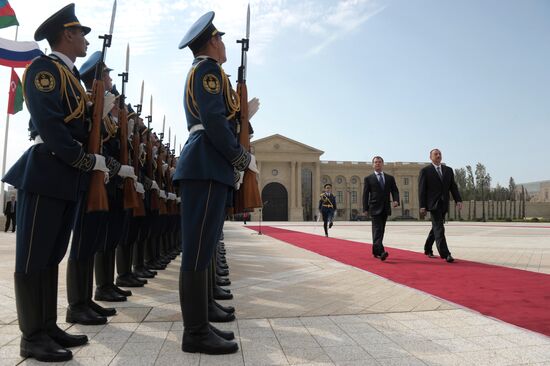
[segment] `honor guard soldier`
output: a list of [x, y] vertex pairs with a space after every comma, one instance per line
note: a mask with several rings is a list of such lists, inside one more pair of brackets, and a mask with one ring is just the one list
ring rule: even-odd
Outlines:
[[76, 17], [74, 4], [70, 4], [57, 12], [40, 25], [34, 36], [36, 41], [47, 39], [53, 54], [35, 59], [26, 70], [23, 79], [25, 99], [31, 117], [29, 125], [30, 135], [35, 144], [28, 149], [2, 179], [17, 188], [19, 203], [17, 213], [18, 228], [16, 238], [15, 295], [19, 326], [22, 333], [20, 351], [21, 357], [32, 357], [42, 361], [66, 361], [72, 359], [72, 353], [67, 348], [87, 344], [86, 335], [70, 335], [56, 325], [57, 313], [58, 265], [66, 253], [75, 213], [75, 206], [81, 189], [86, 186], [87, 171], [95, 170], [108, 172], [103, 156], [86, 153], [85, 146], [88, 138], [89, 124], [86, 106], [88, 98], [79, 78], [79, 74], [74, 65], [76, 58], [86, 56], [88, 42], [85, 37], [91, 29], [81, 25]]
[[328, 238], [328, 229], [333, 226], [333, 222], [334, 214], [337, 208], [336, 203], [336, 199], [332, 192], [332, 185], [328, 183], [324, 185], [325, 192], [320, 195], [319, 206], [319, 212], [322, 216], [325, 235]]
[[248, 168], [257, 172], [256, 161], [237, 141], [230, 127], [230, 123], [239, 109], [239, 103], [235, 93], [231, 88], [228, 78], [221, 66], [226, 60], [225, 46], [222, 40], [223, 32], [218, 31], [212, 23], [214, 12], [208, 12], [194, 23], [180, 42], [179, 49], [189, 47], [195, 56], [192, 66], [188, 74], [184, 96], [184, 107], [190, 135], [181, 152], [173, 179], [179, 186], [181, 201], [182, 261], [179, 285], [180, 297], [184, 326], [182, 350], [186, 352], [197, 352], [211, 354], [222, 354], [233, 353], [238, 350], [238, 344], [230, 340], [235, 336], [230, 332], [221, 332], [209, 324], [208, 311], [208, 269], [218, 241], [225, 215], [226, 198], [236, 181], [235, 172], [242, 171]]

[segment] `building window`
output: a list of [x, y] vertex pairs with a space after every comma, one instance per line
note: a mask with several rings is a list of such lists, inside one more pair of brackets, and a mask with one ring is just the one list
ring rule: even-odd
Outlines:
[[404, 191], [403, 199], [404, 203], [409, 203], [409, 193], [408, 191]]
[[354, 177], [351, 179], [351, 183], [353, 184], [357, 184], [357, 179], [358, 178]]
[[354, 204], [358, 203], [357, 202], [357, 191], [352, 191], [351, 194], [351, 202]]
[[328, 178], [327, 177], [323, 177], [322, 179], [322, 183], [325, 184], [329, 183], [328, 182]]
[[549, 198], [549, 193], [547, 190], [545, 193], [545, 200], [548, 200]]
[[343, 178], [339, 177], [337, 179], [337, 183], [340, 184], [341, 184], [343, 180], [341, 179]]
[[279, 175], [278, 174], [278, 170], [277, 169], [273, 169], [272, 171], [272, 175], [275, 176]]
[[406, 177], [402, 179], [404, 180], [403, 181], [404, 185], [409, 185], [409, 179], [410, 178]]
[[336, 202], [339, 204], [343, 203], [343, 191], [337, 191], [336, 198]]

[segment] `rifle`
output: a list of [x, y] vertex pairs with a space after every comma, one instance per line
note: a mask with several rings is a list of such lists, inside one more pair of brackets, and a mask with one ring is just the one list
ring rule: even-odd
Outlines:
[[[151, 132], [150, 125], [152, 121], [152, 111], [153, 99], [151, 95], [150, 104], [150, 115], [146, 117], [148, 122], [147, 125], [146, 148], [146, 174], [149, 179], [154, 180], [153, 167], [153, 160], [151, 136]], [[151, 189], [150, 196], [150, 210], [159, 210], [159, 193]]]
[[[136, 107], [136, 120], [134, 124], [132, 143], [133, 152], [132, 157], [132, 161], [134, 169], [134, 173], [138, 177], [138, 181], [141, 175], [140, 162], [140, 143], [141, 145], [139, 130], [139, 125], [140, 117], [142, 109], [143, 97], [144, 84], [142, 80], [140, 103]], [[140, 193], [138, 195], [139, 199], [138, 202], [138, 207], [133, 209], [133, 216], [137, 217], [140, 216], [145, 216], [144, 195]]]
[[[164, 176], [162, 168], [163, 162], [162, 156], [163, 150], [163, 143], [162, 143], [164, 136], [165, 120], [164, 116], [162, 131], [159, 135], [156, 165], [156, 179], [160, 189], [166, 191], [166, 188], [164, 182]], [[167, 210], [166, 199], [162, 198], [159, 201], [159, 215], [167, 215]]]
[[[126, 71], [118, 75], [122, 77], [122, 87], [119, 99], [119, 112], [118, 116], [120, 145], [120, 163], [124, 165], [128, 165], [128, 114], [125, 103], [125, 85], [128, 81], [129, 69], [129, 45], [128, 43], [126, 55]], [[126, 177], [123, 181], [123, 209], [131, 209], [139, 207], [139, 198], [134, 186], [134, 182], [132, 178]]]
[[[238, 134], [239, 142], [246, 150], [250, 152], [250, 125], [248, 111], [248, 100], [246, 80], [247, 52], [249, 48], [250, 22], [250, 5], [248, 5], [247, 12], [246, 38], [237, 41], [241, 46], [241, 64], [238, 69], [237, 91], [240, 101], [240, 111], [237, 116], [238, 120]], [[262, 206], [262, 203], [257, 181], [256, 174], [247, 168], [244, 173], [243, 182], [235, 195], [234, 209], [234, 213], [238, 213], [247, 212]]]
[[[112, 36], [116, 11], [116, 0], [113, 5], [112, 15], [109, 33], [99, 37], [103, 42], [100, 61], [96, 67], [92, 90], [92, 100], [93, 104], [92, 123], [91, 129], [88, 140], [87, 152], [93, 154], [101, 154], [101, 145], [102, 141], [101, 134], [101, 127], [103, 116], [103, 110], [105, 90], [103, 79], [104, 64], [106, 49], [111, 46]], [[92, 169], [91, 174], [87, 200], [87, 212], [105, 211], [109, 210], [108, 198], [105, 186], [105, 173]]]

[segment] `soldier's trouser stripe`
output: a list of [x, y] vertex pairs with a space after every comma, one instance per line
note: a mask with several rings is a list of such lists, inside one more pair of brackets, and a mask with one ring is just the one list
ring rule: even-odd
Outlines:
[[207, 215], [208, 213], [208, 207], [210, 199], [211, 192], [212, 186], [212, 181], [210, 181], [209, 186], [208, 194], [206, 202], [205, 209], [203, 217], [201, 226], [201, 230], [199, 240], [195, 266], [195, 271], [197, 270], [198, 262], [199, 262], [200, 252], [202, 244], [203, 233]]
[[37, 195], [37, 198], [33, 215], [33, 221], [31, 229], [31, 234], [29, 246], [29, 252], [27, 258], [25, 269], [25, 273], [28, 273], [30, 260], [32, 251], [32, 248], [34, 236], [34, 232], [36, 220], [37, 210], [38, 212], [38, 206], [40, 198], [40, 195]]

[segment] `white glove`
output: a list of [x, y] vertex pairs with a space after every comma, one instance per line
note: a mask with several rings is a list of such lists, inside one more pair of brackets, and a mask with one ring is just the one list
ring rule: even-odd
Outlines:
[[159, 197], [165, 199], [167, 198], [166, 193], [164, 190], [160, 190], [159, 193]]
[[162, 170], [163, 174], [165, 173], [168, 167], [168, 164], [167, 163], [163, 163], [162, 166]]
[[181, 198], [179, 197], [177, 197], [176, 201], [177, 203], [181, 203]]
[[152, 149], [152, 155], [155, 160], [157, 157], [158, 148], [157, 146], [153, 146]]
[[176, 168], [174, 167], [170, 167], [170, 177], [173, 177], [174, 173], [175, 175]]
[[234, 188], [236, 189], [234, 190], [239, 190], [239, 189], [243, 182], [244, 176], [244, 172], [242, 171], [241, 171], [237, 173], [239, 173], [239, 178], [238, 180], [235, 184]]
[[136, 181], [135, 183], [134, 181], [134, 185], [137, 193], [144, 194], [145, 192], [145, 190], [143, 184]]
[[129, 140], [132, 137], [134, 128], [134, 123], [135, 125], [134, 119], [129, 119], [128, 122], [128, 133], [127, 135]]
[[109, 170], [106, 165], [105, 157], [101, 155], [97, 154], [94, 154], [95, 158], [95, 166], [94, 164], [93, 170], [96, 170], [101, 171], [107, 173], [109, 172]]
[[113, 109], [116, 96], [113, 94], [109, 92], [106, 92], [104, 98], [103, 114], [102, 116], [103, 118]]
[[256, 160], [255, 156], [251, 154], [251, 159], [249, 164], [247, 168], [251, 170], [253, 172], [259, 175], [260, 172], [259, 171], [257, 167]]
[[176, 200], [177, 196], [173, 193], [168, 193], [168, 200]]
[[155, 190], [160, 191], [160, 189], [156, 181], [154, 179], [152, 182], [151, 189]]
[[126, 165], [121, 165], [118, 175], [123, 178], [124, 178], [128, 177], [134, 179], [132, 180], [137, 181], [137, 177], [134, 172], [134, 168], [132, 166]]

